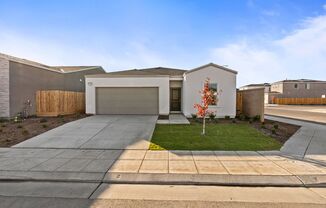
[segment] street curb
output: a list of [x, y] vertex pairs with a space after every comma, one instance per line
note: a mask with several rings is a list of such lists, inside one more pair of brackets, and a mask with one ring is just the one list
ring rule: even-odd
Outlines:
[[171, 185], [209, 185], [232, 186], [265, 186], [288, 187], [326, 187], [326, 175], [321, 175], [303, 176], [301, 179], [301, 176], [287, 175], [272, 175], [268, 176], [258, 175], [226, 175], [200, 174], [159, 174], [141, 173], [143, 174], [135, 173], [107, 173], [102, 181], [105, 183], [113, 183], [136, 184], [148, 184]]
[[167, 185], [199, 185], [232, 186], [239, 186], [272, 187], [326, 187], [326, 175], [256, 175], [231, 175], [225, 174], [221, 175], [213, 174], [191, 174], [143, 173], [102, 173], [58, 172], [26, 171], [28, 172], [14, 171], [0, 171], [0, 181], [30, 181], [53, 182], [68, 182], [97, 183], [132, 184], [144, 184]]

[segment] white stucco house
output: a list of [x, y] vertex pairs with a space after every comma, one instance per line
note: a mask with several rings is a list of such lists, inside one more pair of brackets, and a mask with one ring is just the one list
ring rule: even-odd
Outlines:
[[93, 75], [86, 75], [86, 114], [151, 114], [164, 116], [173, 113], [182, 113], [188, 117], [197, 112], [193, 105], [200, 102], [200, 91], [203, 87], [206, 78], [210, 78], [210, 89], [220, 93], [217, 95], [218, 101], [216, 104], [210, 106], [210, 110], [215, 111], [218, 118], [226, 116], [235, 117], [236, 113], [236, 78], [237, 72], [228, 68], [212, 63], [211, 63], [189, 70], [166, 68], [162, 67], [141, 69], [136, 69]]

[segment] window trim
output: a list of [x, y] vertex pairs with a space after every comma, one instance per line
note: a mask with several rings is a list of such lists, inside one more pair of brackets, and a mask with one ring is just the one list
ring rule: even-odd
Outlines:
[[218, 101], [217, 103], [218, 95], [218, 83], [216, 82], [213, 82], [208, 84], [210, 85], [208, 86], [210, 90], [211, 88], [210, 84], [211, 85], [216, 85], [216, 91], [217, 95], [216, 93], [215, 98], [216, 104], [212, 104], [208, 106], [211, 107], [215, 106], [214, 107], [218, 106]]

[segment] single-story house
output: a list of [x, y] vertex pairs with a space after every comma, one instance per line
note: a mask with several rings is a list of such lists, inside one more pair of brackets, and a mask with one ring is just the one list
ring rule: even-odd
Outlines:
[[0, 53], [0, 118], [2, 117], [6, 118], [15, 116], [23, 110], [27, 102], [30, 101], [29, 114], [33, 116], [36, 112], [35, 104], [35, 95], [37, 90], [62, 90], [84, 92], [85, 90], [85, 75], [92, 74], [105, 73], [102, 67], [98, 66], [49, 66], [32, 61], [15, 57]]
[[217, 117], [222, 117], [226, 116], [235, 117], [236, 113], [236, 78], [237, 72], [228, 68], [212, 63], [211, 63], [189, 70], [159, 67], [155, 68], [136, 69], [114, 72], [104, 74], [86, 75], [86, 114], [151, 114], [165, 116], [171, 113], [182, 113], [188, 117], [195, 113], [194, 104], [201, 102], [199, 90], [202, 90], [206, 78], [210, 78], [210, 88], [219, 94], [215, 97], [219, 101], [210, 106], [210, 110], [216, 112]]

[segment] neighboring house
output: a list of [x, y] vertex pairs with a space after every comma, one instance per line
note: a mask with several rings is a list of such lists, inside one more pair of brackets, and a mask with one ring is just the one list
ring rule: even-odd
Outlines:
[[276, 93], [278, 98], [320, 98], [326, 95], [326, 81], [315, 80], [303, 79], [300, 79], [296, 80], [285, 80], [276, 82], [271, 84], [271, 92]]
[[264, 92], [267, 93], [265, 92], [270, 92], [270, 87], [272, 86], [268, 83], [264, 83], [260, 84], [251, 84], [240, 87], [239, 90], [246, 90], [251, 89], [264, 88]]
[[85, 85], [84, 76], [88, 74], [96, 74], [106, 72], [99, 66], [56, 66], [56, 67], [44, 65], [39, 63], [15, 57], [0, 53], [0, 117], [13, 117], [23, 111], [26, 102], [30, 101], [30, 115], [35, 115], [35, 95], [37, 90], [58, 90], [79, 91], [81, 92], [85, 90]]
[[226, 116], [235, 117], [236, 113], [236, 78], [237, 72], [222, 66], [211, 63], [188, 71], [187, 70], [167, 68], [162, 67], [142, 69], [137, 69], [94, 75], [86, 75], [86, 113], [91, 114], [142, 114], [167, 115], [171, 113], [182, 113], [188, 117], [195, 113], [194, 104], [201, 101], [199, 92], [203, 87], [206, 78], [210, 78], [210, 85], [211, 89], [219, 93], [216, 98], [218, 100], [217, 104], [210, 106], [210, 110], [215, 111], [218, 117], [222, 117]]
[[271, 85], [268, 83], [262, 83], [260, 84], [251, 84], [240, 87], [239, 90], [248, 90], [253, 89], [264, 88], [264, 103], [267, 104], [268, 104], [268, 99]]

